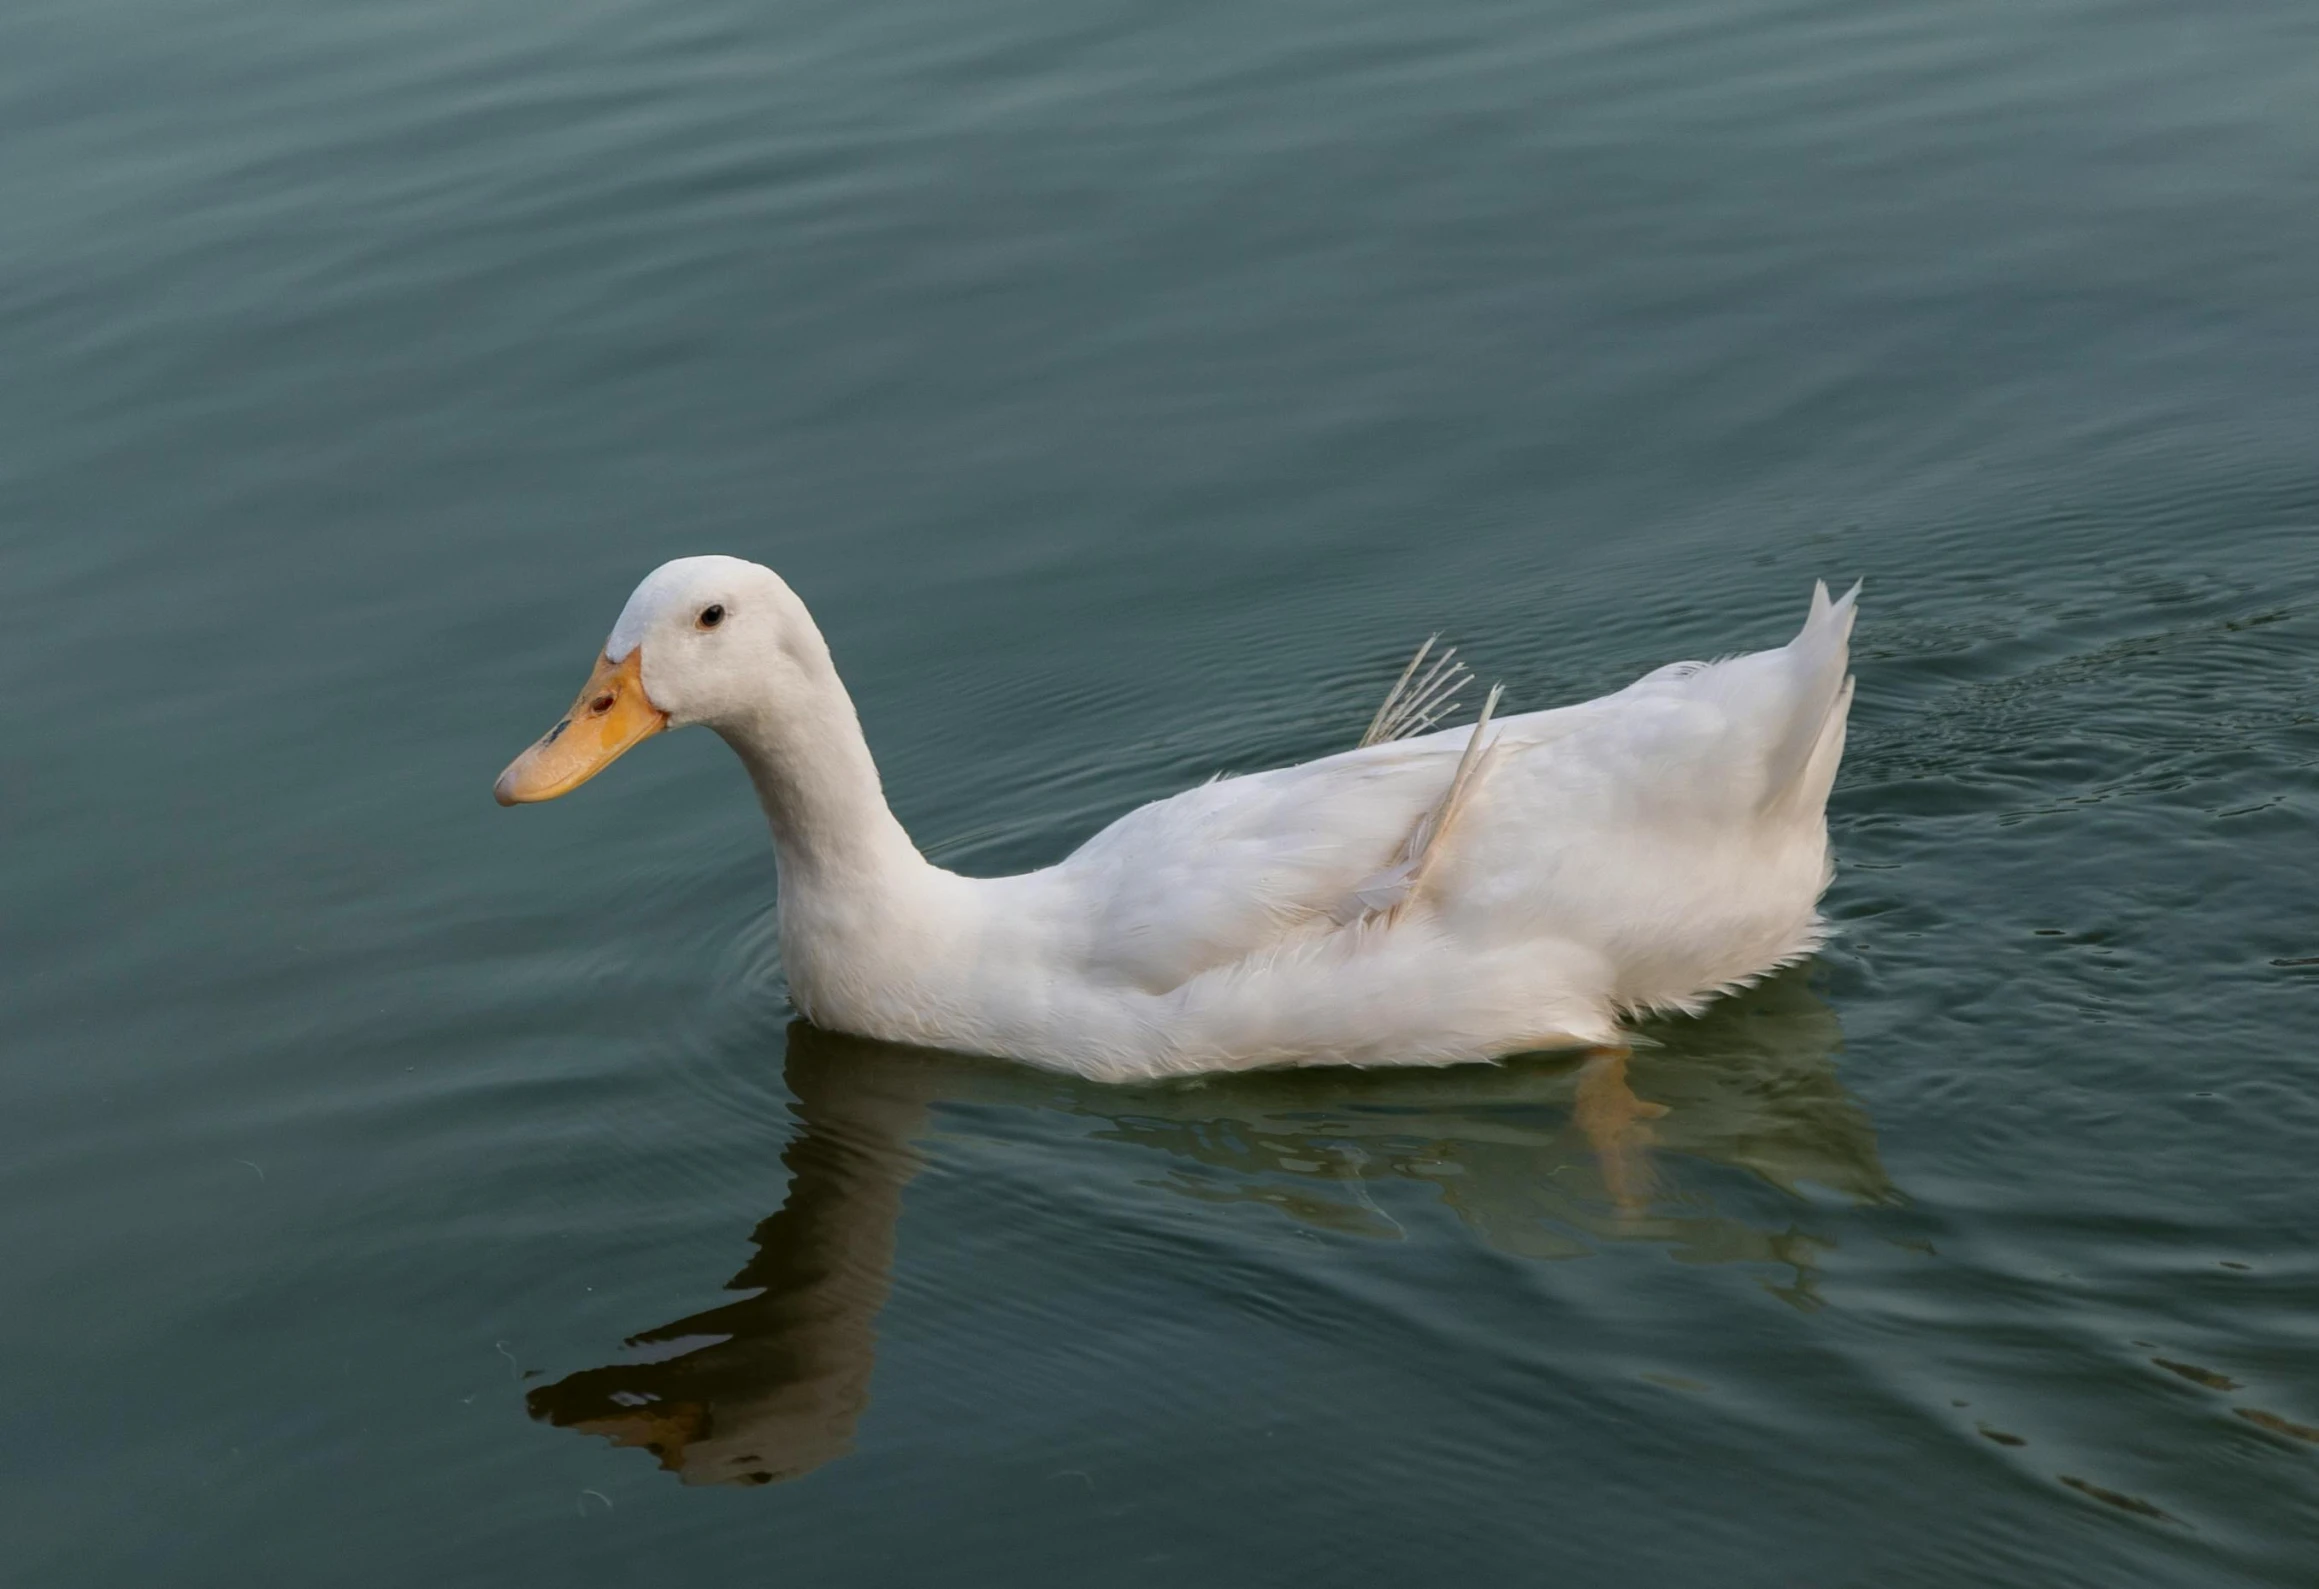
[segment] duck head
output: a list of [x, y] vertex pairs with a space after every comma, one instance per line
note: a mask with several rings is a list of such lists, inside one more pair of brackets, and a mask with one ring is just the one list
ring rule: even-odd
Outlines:
[[777, 575], [761, 565], [726, 556], [697, 556], [667, 562], [642, 580], [625, 605], [578, 699], [556, 724], [503, 771], [493, 789], [498, 803], [509, 806], [555, 799], [588, 781], [632, 746], [667, 729], [698, 723], [726, 729], [761, 713], [781, 695], [782, 673], [808, 667], [821, 638], [800, 601]]

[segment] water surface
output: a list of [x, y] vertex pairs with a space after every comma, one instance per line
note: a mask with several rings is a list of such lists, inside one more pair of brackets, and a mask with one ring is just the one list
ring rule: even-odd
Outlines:
[[[2319, 1520], [2319, 1260], [2311, 1241], [2319, 934], [2309, 907], [2319, 786], [2319, 15], [2287, 0], [2199, 12], [2146, 0], [1340, 4], [395, 3], [106, 0], [0, 16], [0, 611], [7, 844], [0, 848], [2, 1535], [27, 1583], [1186, 1584], [2208, 1585], [2307, 1582]], [[780, 567], [822, 619], [905, 823], [943, 863], [988, 872], [1048, 862], [1140, 800], [1349, 744], [1412, 643], [1439, 629], [1523, 710], [1604, 690], [1662, 662], [1784, 640], [1815, 578], [1869, 578], [1826, 952], [1700, 1020], [1656, 1023], [1629, 1080], [1664, 1115], [1603, 1123], [1578, 1060], [1113, 1089], [794, 1026], [772, 949], [773, 865], [743, 779], [708, 735], [658, 740], [565, 803], [503, 813], [489, 780], [569, 697], [632, 582], [663, 557], [713, 549]]]

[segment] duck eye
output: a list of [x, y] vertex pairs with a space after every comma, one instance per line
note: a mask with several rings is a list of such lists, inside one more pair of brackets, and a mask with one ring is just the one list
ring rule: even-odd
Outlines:
[[703, 609], [698, 616], [697, 626], [704, 630], [716, 628], [725, 618], [725, 608], [720, 604], [711, 604]]

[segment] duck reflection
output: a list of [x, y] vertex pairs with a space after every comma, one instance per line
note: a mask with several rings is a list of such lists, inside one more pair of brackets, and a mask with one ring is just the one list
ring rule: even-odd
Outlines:
[[[786, 1074], [800, 1128], [783, 1157], [792, 1179], [785, 1205], [754, 1232], [755, 1253], [727, 1287], [758, 1293], [630, 1338], [631, 1359], [578, 1373], [529, 1394], [532, 1416], [650, 1452], [688, 1484], [763, 1483], [801, 1475], [849, 1451], [874, 1363], [874, 1321], [890, 1287], [899, 1213], [935, 1104], [951, 1100], [1011, 1103], [1095, 1121], [1094, 1136], [1161, 1156], [1165, 1191], [1211, 1203], [1262, 1202], [1315, 1229], [1392, 1238], [1404, 1229], [1384, 1205], [1420, 1182], [1480, 1240], [1501, 1251], [1541, 1259], [1577, 1256], [1604, 1242], [1652, 1242], [1692, 1262], [1752, 1261], [1784, 1266], [1790, 1278], [1773, 1289], [1808, 1307], [1820, 1239], [1796, 1227], [1794, 1194], [1811, 1182], [1859, 1204], [1893, 1200], [1869, 1119], [1834, 1074], [1839, 1022], [1797, 971], [1719, 1005], [1704, 1018], [1658, 1024], [1631, 1058], [1538, 1056], [1502, 1066], [1423, 1070], [1269, 1072], [1123, 1089], [790, 1026]], [[1751, 1172], [1747, 1182], [1677, 1169], [1702, 1162]]]
[[[1631, 1056], [1535, 1056], [1498, 1067], [1332, 1073], [1324, 1090], [1311, 1073], [1268, 1072], [1184, 1090], [1147, 1112], [1119, 1097], [1104, 1135], [1167, 1151], [1172, 1165], [1159, 1184], [1187, 1196], [1215, 1202], [1263, 1201], [1310, 1225], [1391, 1238], [1403, 1231], [1370, 1190], [1381, 1182], [1427, 1182], [1473, 1234], [1496, 1250], [1536, 1259], [1579, 1257], [1607, 1241], [1658, 1243], [1686, 1261], [1776, 1263], [1791, 1272], [1780, 1294], [1811, 1307], [1814, 1264], [1824, 1241], [1796, 1227], [1797, 1198], [1812, 1183], [1858, 1205], [1896, 1201], [1867, 1115], [1837, 1079], [1833, 1060], [1843, 1037], [1836, 1017], [1797, 970], [1716, 1006], [1703, 1018], [1654, 1023]], [[1675, 1173], [1684, 1161], [1739, 1168], [1788, 1197], [1754, 1195], [1730, 1178]]]
[[913, 1143], [922, 1136], [949, 1057], [831, 1036], [797, 1021], [790, 1026], [785, 1074], [800, 1128], [782, 1157], [791, 1179], [785, 1204], [753, 1232], [754, 1254], [725, 1288], [760, 1293], [630, 1337], [625, 1344], [645, 1357], [573, 1374], [528, 1394], [531, 1416], [649, 1451], [688, 1484], [765, 1483], [801, 1475], [849, 1451], [874, 1362], [874, 1322], [889, 1290], [903, 1190], [922, 1161]]

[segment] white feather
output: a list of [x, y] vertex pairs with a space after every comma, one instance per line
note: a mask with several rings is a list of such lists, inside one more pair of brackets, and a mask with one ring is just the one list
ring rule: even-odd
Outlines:
[[1504, 691], [1502, 684], [1492, 688], [1439, 801], [1420, 815], [1392, 865], [1355, 884], [1348, 899], [1333, 913], [1340, 924], [1365, 916], [1391, 919], [1414, 897], [1428, 864], [1464, 805], [1469, 789], [1498, 748], [1494, 738], [1485, 743], [1485, 732]]
[[1456, 647], [1447, 648], [1424, 675], [1412, 683], [1439, 636], [1434, 634], [1421, 645], [1402, 672], [1359, 741], [1357, 749], [1422, 734], [1455, 707], [1456, 699], [1472, 676], [1464, 664], [1455, 661]]

